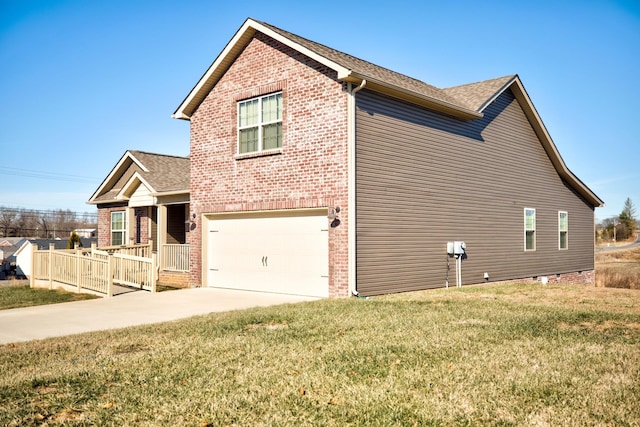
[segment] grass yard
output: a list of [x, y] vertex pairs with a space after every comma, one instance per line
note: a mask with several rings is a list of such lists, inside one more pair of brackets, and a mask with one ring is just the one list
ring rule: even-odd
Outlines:
[[640, 247], [635, 249], [606, 252], [598, 252], [596, 255], [596, 286], [623, 288], [640, 290]]
[[22, 285], [0, 286], [0, 310], [41, 305], [83, 300], [97, 298], [96, 296], [85, 294], [81, 294], [69, 292], [62, 290], [53, 290], [36, 288], [32, 289], [28, 285]]
[[427, 291], [364, 299], [321, 300], [314, 302], [209, 315], [169, 323], [32, 342], [0, 346], [0, 425], [126, 425], [237, 426], [450, 425], [640, 425], [640, 292], [624, 289], [523, 285], [485, 285], [458, 289]]

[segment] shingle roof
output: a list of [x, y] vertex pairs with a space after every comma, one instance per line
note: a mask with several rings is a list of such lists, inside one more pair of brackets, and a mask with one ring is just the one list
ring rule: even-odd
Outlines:
[[334, 49], [283, 30], [272, 25], [248, 18], [242, 26], [174, 112], [173, 117], [188, 120], [215, 85], [255, 36], [256, 32], [260, 32], [310, 57], [337, 72], [337, 78], [342, 81], [357, 84], [366, 83], [365, 88], [399, 98], [465, 120], [472, 120], [482, 117], [484, 109], [498, 96], [506, 90], [512, 90], [558, 172], [565, 179], [595, 206], [603, 205], [602, 201], [567, 168], [517, 75], [510, 75], [489, 80], [442, 89]]
[[436, 87], [419, 80], [391, 70], [334, 49], [291, 33], [264, 22], [256, 21], [275, 32], [340, 65], [363, 77], [368, 80], [375, 80], [392, 84], [401, 88], [418, 93], [451, 104], [461, 106], [456, 98]]
[[144, 151], [130, 150], [129, 152], [133, 154], [150, 172], [140, 172], [143, 177], [153, 188], [156, 192], [189, 191], [190, 163], [189, 157], [183, 157], [145, 152]]
[[149, 190], [158, 193], [180, 192], [189, 193], [190, 161], [188, 157], [184, 157], [146, 152], [135, 150], [128, 150], [96, 191], [88, 203], [104, 203], [116, 201], [120, 201], [117, 197], [123, 188], [134, 174], [138, 174], [151, 188]]
[[[338, 71], [338, 79], [358, 83], [363, 80], [367, 80], [367, 88], [389, 93], [393, 96], [408, 97], [449, 114], [453, 114], [465, 119], [474, 119], [482, 116], [477, 107], [482, 107], [485, 101], [494, 97], [495, 93], [490, 93], [490, 89], [501, 86], [492, 84], [479, 84], [465, 85], [463, 92], [452, 89], [442, 89], [422, 81], [380, 66], [289, 32], [267, 23], [251, 19], [247, 20], [188, 95], [174, 113], [175, 118], [188, 119], [206, 95], [233, 62], [235, 58], [250, 41], [257, 32], [262, 32], [296, 48], [301, 48], [322, 62]], [[499, 79], [489, 80], [487, 82], [499, 83], [502, 79], [508, 80], [514, 76], [507, 76]]]
[[513, 75], [506, 76], [474, 83], [467, 84], [443, 89], [441, 91], [456, 99], [459, 104], [463, 105], [467, 108], [480, 112], [493, 100], [495, 95], [501, 93], [503, 88], [511, 83], [516, 76]]

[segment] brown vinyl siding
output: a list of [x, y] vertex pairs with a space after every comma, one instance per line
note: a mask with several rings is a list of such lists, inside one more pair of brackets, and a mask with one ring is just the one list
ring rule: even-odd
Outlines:
[[[447, 276], [447, 262], [451, 265], [448, 284], [455, 284], [455, 260], [446, 256], [447, 241], [461, 240], [466, 242], [468, 258], [462, 262], [462, 284], [484, 282], [483, 273], [488, 273], [491, 281], [497, 281], [594, 269], [593, 208], [572, 190], [558, 174], [511, 91], [506, 91], [485, 110], [483, 118], [472, 121], [461, 121], [363, 89], [357, 96], [356, 153], [356, 192], [357, 204], [356, 243], [357, 261], [356, 270], [358, 291], [365, 295], [443, 287]], [[524, 251], [524, 207], [536, 209], [536, 251]], [[560, 210], [569, 212], [569, 250], [558, 250], [558, 214]]]

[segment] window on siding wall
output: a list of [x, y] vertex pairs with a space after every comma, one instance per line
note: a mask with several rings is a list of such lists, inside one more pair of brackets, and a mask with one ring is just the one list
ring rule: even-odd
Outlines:
[[559, 211], [558, 218], [559, 242], [559, 249], [568, 249], [568, 213], [565, 211]]
[[241, 154], [276, 149], [282, 147], [282, 93], [277, 93], [244, 101], [238, 102], [238, 153]]
[[525, 208], [524, 212], [525, 244], [525, 251], [532, 251], [536, 249], [536, 213], [535, 209]]
[[127, 227], [126, 220], [126, 211], [120, 211], [116, 212], [111, 212], [111, 245], [121, 245], [125, 244], [126, 240], [126, 231]]

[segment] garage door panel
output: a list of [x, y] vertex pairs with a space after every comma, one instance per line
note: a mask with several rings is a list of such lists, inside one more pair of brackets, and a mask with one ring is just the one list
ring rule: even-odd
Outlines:
[[327, 219], [325, 215], [283, 216], [261, 217], [229, 217], [221, 219], [213, 219], [209, 221], [208, 262], [208, 286], [319, 296], [324, 297], [328, 296], [328, 238]]

